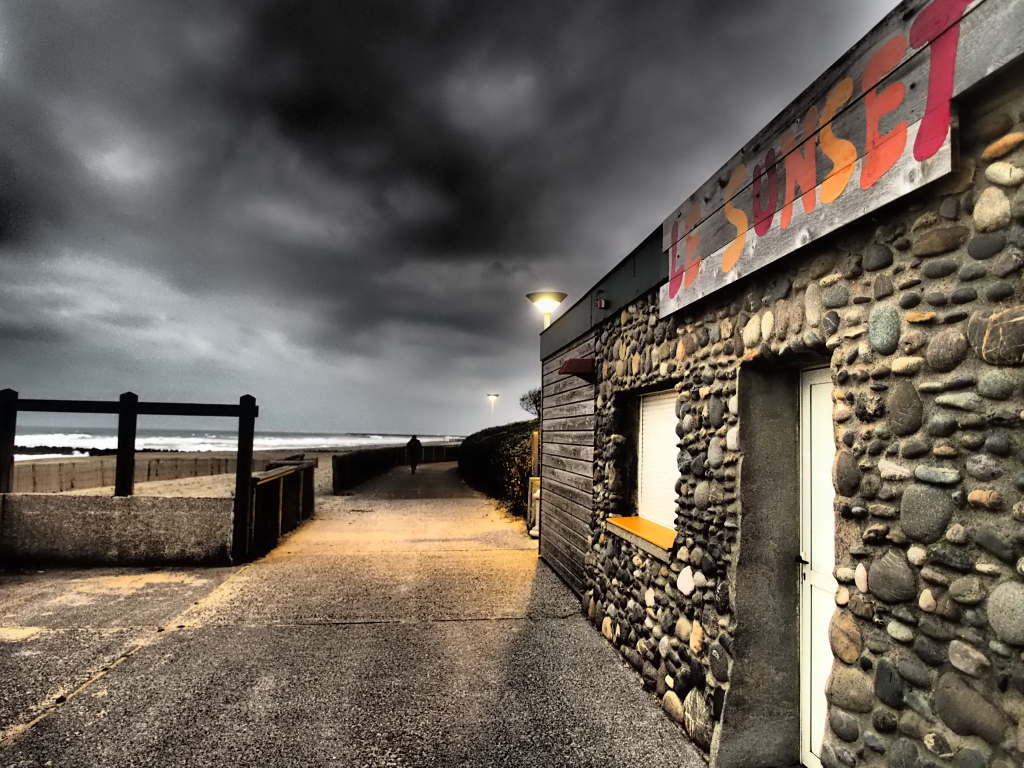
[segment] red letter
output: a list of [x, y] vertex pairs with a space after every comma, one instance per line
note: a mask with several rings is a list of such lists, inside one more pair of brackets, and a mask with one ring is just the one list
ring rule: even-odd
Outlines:
[[679, 224], [678, 220], [672, 223], [671, 236], [673, 243], [670, 249], [670, 271], [669, 294], [670, 298], [675, 298], [681, 287], [687, 289], [693, 284], [699, 272], [701, 257], [693, 255], [700, 241], [700, 236], [691, 234], [692, 230], [700, 220], [700, 211], [699, 206], [695, 204], [688, 209], [684, 223], [686, 227], [685, 238], [686, 255], [684, 264], [681, 268], [678, 263], [679, 233]]
[[765, 163], [768, 191], [768, 205], [762, 209], [761, 202], [761, 180], [762, 172], [760, 164], [755, 164], [753, 171], [753, 204], [754, 228], [757, 235], [762, 236], [768, 232], [771, 227], [777, 203], [778, 184], [775, 151], [773, 147], [767, 151]]
[[910, 44], [917, 49], [930, 42], [930, 66], [926, 110], [914, 147], [914, 158], [923, 161], [933, 156], [943, 144], [950, 128], [950, 101], [952, 97], [959, 36], [959, 23], [971, 0], [936, 0], [917, 16], [910, 29]]
[[861, 180], [861, 188], [868, 189], [893, 167], [901, 156], [906, 145], [907, 121], [900, 122], [886, 135], [880, 134], [879, 123], [883, 116], [896, 110], [902, 102], [906, 89], [902, 82], [896, 82], [881, 91], [875, 86], [898, 65], [906, 51], [907, 43], [905, 36], [898, 35], [887, 42], [877, 51], [867, 64], [863, 78], [864, 99], [867, 127], [865, 152]]
[[803, 192], [801, 196], [805, 214], [813, 212], [816, 202], [816, 188], [817, 184], [815, 132], [818, 124], [817, 106], [812, 106], [807, 113], [802, 129], [802, 142], [798, 144], [791, 131], [787, 130], [782, 136], [782, 152], [784, 156], [786, 189], [780, 221], [781, 229], [787, 229], [791, 222], [797, 187]]

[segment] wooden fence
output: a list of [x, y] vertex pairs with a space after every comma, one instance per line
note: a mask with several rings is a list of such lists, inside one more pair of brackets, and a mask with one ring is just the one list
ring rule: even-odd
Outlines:
[[[408, 463], [405, 446], [397, 446], [355, 451], [332, 456], [332, 488], [335, 495], [391, 469]], [[460, 446], [449, 444], [433, 445], [427, 444], [422, 446], [422, 464], [454, 461], [458, 460]]]

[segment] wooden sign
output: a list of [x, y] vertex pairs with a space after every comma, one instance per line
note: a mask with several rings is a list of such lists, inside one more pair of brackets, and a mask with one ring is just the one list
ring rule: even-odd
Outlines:
[[660, 315], [664, 317], [811, 242], [950, 172], [954, 166], [953, 130], [955, 123], [951, 100], [971, 86], [1024, 53], [1024, 0], [906, 0], [736, 155], [708, 182], [670, 215], [663, 224], [663, 248], [669, 256], [669, 282], [660, 289]]

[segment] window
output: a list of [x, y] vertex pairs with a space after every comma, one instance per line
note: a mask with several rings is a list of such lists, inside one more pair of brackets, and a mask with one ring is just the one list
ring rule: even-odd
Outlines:
[[675, 530], [676, 524], [676, 483], [679, 477], [677, 462], [678, 454], [676, 428], [676, 392], [670, 391], [645, 396], [641, 398], [639, 427], [637, 509], [640, 516]]

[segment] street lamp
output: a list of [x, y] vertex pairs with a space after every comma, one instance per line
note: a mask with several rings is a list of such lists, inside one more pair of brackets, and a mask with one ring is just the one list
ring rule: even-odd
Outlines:
[[561, 292], [545, 291], [540, 292], [533, 292], [526, 295], [529, 300], [538, 307], [544, 315], [544, 328], [550, 327], [550, 315], [566, 298], [567, 294]]
[[493, 426], [494, 418], [494, 414], [495, 404], [499, 396], [498, 394], [492, 393], [488, 393], [487, 397], [490, 402], [490, 415], [491, 413], [490, 425]]
[[[567, 293], [552, 291], [531, 292], [525, 296], [543, 313], [545, 330], [550, 327], [550, 315], [567, 297]], [[540, 527], [541, 502], [540, 477], [530, 479], [530, 496], [528, 502], [528, 508], [532, 513], [527, 515], [531, 518], [532, 525], [529, 529], [529, 535], [533, 538], [539, 538]], [[538, 447], [540, 434], [536, 433], [538, 437]], [[539, 472], [539, 463], [536, 468]]]

